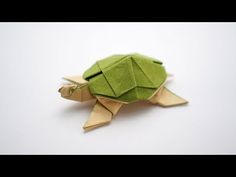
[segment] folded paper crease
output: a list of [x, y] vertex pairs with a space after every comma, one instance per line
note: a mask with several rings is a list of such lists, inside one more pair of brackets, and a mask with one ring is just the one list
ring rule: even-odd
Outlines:
[[151, 96], [155, 91], [166, 79], [167, 75], [163, 66], [162, 67], [162, 62], [153, 59], [149, 57], [149, 59], [144, 59], [142, 55], [138, 54], [132, 55], [115, 55], [102, 60], [98, 61], [90, 68], [83, 74], [84, 79], [89, 81], [89, 87], [91, 91], [94, 95], [111, 97], [121, 101], [127, 102], [131, 102], [139, 100], [144, 100]]
[[180, 105], [188, 103], [186, 100], [175, 94], [166, 88], [165, 85], [170, 75], [166, 72], [162, 62], [151, 57], [146, 56], [135, 53], [134, 54], [122, 55], [113, 55], [103, 59], [99, 60], [87, 70], [86, 70], [82, 76], [74, 76], [64, 77], [69, 83], [62, 86], [59, 90], [63, 98], [82, 102], [94, 99], [96, 99], [96, 102], [88, 119], [82, 128], [86, 131], [102, 126], [111, 122], [112, 118], [116, 115], [123, 105], [142, 100], [146, 100], [152, 103], [165, 107]]

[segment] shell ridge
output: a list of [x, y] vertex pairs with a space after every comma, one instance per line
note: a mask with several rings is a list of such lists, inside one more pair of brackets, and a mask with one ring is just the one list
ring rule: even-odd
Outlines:
[[[86, 80], [91, 78], [99, 74], [101, 71], [102, 70], [98, 67], [97, 62], [95, 63], [88, 69], [83, 73], [82, 77]], [[93, 70], [93, 72], [90, 71]], [[99, 69], [100, 69], [100, 70], [96, 70]], [[99, 68], [96, 68], [97, 67]]]
[[[140, 68], [140, 66], [135, 60], [135, 58], [134, 60], [132, 56], [132, 61], [135, 62], [141, 71], [148, 80], [149, 81], [153, 84], [153, 89], [155, 86], [154, 87], [155, 84], [153, 82], [143, 70], [141, 66]], [[148, 86], [147, 88], [149, 88]]]
[[[116, 94], [118, 93], [116, 93], [114, 87], [113, 89], [112, 84], [109, 83], [109, 79], [107, 75], [106, 74], [106, 69], [108, 68], [101, 68], [103, 74], [106, 80], [114, 92], [114, 93], [116, 96], [116, 98], [121, 96], [122, 95], [128, 92], [136, 87], [136, 83], [135, 81], [135, 85], [126, 90], [121, 93]], [[129, 55], [126, 55], [126, 56], [120, 59], [120, 60], [111, 66], [114, 68], [121, 63], [126, 59], [127, 61], [127, 63], [130, 58]], [[132, 66], [132, 62], [130, 59], [130, 62], [129, 66], [130, 66], [132, 70], [129, 74], [131, 74], [134, 82], [135, 80], [135, 78]], [[126, 76], [122, 77], [121, 75], [121, 78], [123, 78]], [[121, 74], [123, 74], [122, 71]], [[118, 83], [121, 84], [123, 83]], [[128, 56], [129, 58], [127, 58]]]
[[113, 88], [107, 79], [105, 73], [104, 75], [103, 71], [98, 62], [96, 62], [99, 68], [102, 72], [103, 75], [105, 79], [112, 91], [115, 96], [117, 96]]
[[138, 92], [136, 88], [137, 88], [137, 83], [134, 71], [133, 60], [131, 55], [130, 58], [129, 58], [131, 62], [131, 66], [133, 77], [134, 77], [135, 87], [130, 89], [129, 91], [132, 89], [136, 90], [135, 91], [136, 97], [138, 100], [139, 96]]
[[[115, 65], [122, 61], [123, 59], [127, 57], [127, 55], [125, 55], [123, 56], [118, 60], [114, 62], [113, 62], [108, 65], [104, 67], [102, 67], [100, 62], [104, 60], [104, 59], [99, 60], [96, 62], [102, 72], [102, 69], [105, 69], [113, 65]], [[114, 56], [116, 55], [112, 55], [111, 57]]]

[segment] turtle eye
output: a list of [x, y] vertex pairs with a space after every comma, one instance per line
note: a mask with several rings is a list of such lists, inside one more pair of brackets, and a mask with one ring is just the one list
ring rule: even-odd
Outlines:
[[70, 93], [72, 93], [79, 87], [76, 85], [72, 85], [70, 88]]

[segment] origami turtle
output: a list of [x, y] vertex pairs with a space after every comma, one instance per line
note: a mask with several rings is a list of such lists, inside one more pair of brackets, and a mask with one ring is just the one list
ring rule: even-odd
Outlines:
[[186, 104], [186, 100], [174, 94], [164, 86], [166, 82], [168, 75], [163, 66], [161, 61], [150, 57], [135, 53], [134, 54], [122, 55], [114, 55], [98, 61], [87, 70], [86, 70], [82, 76], [78, 76], [64, 77], [65, 80], [69, 81], [69, 83], [62, 86], [59, 90], [63, 98], [84, 102], [92, 99], [96, 99], [96, 103], [89, 118], [83, 126], [84, 130], [90, 130], [108, 123], [111, 121], [113, 116], [117, 114], [122, 105], [131, 103], [142, 100], [146, 100], [164, 107]]

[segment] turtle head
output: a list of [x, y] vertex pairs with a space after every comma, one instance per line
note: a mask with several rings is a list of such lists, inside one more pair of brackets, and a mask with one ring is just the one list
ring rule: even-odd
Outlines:
[[64, 85], [57, 91], [60, 92], [62, 97], [67, 98], [71, 97], [73, 92], [77, 89], [77, 85], [75, 84], [66, 84]]
[[94, 98], [92, 94], [91, 94], [88, 86], [88, 82], [82, 84], [73, 82], [72, 82], [65, 84], [57, 91], [60, 92], [62, 97], [70, 100], [79, 101], [81, 102], [93, 99]]

